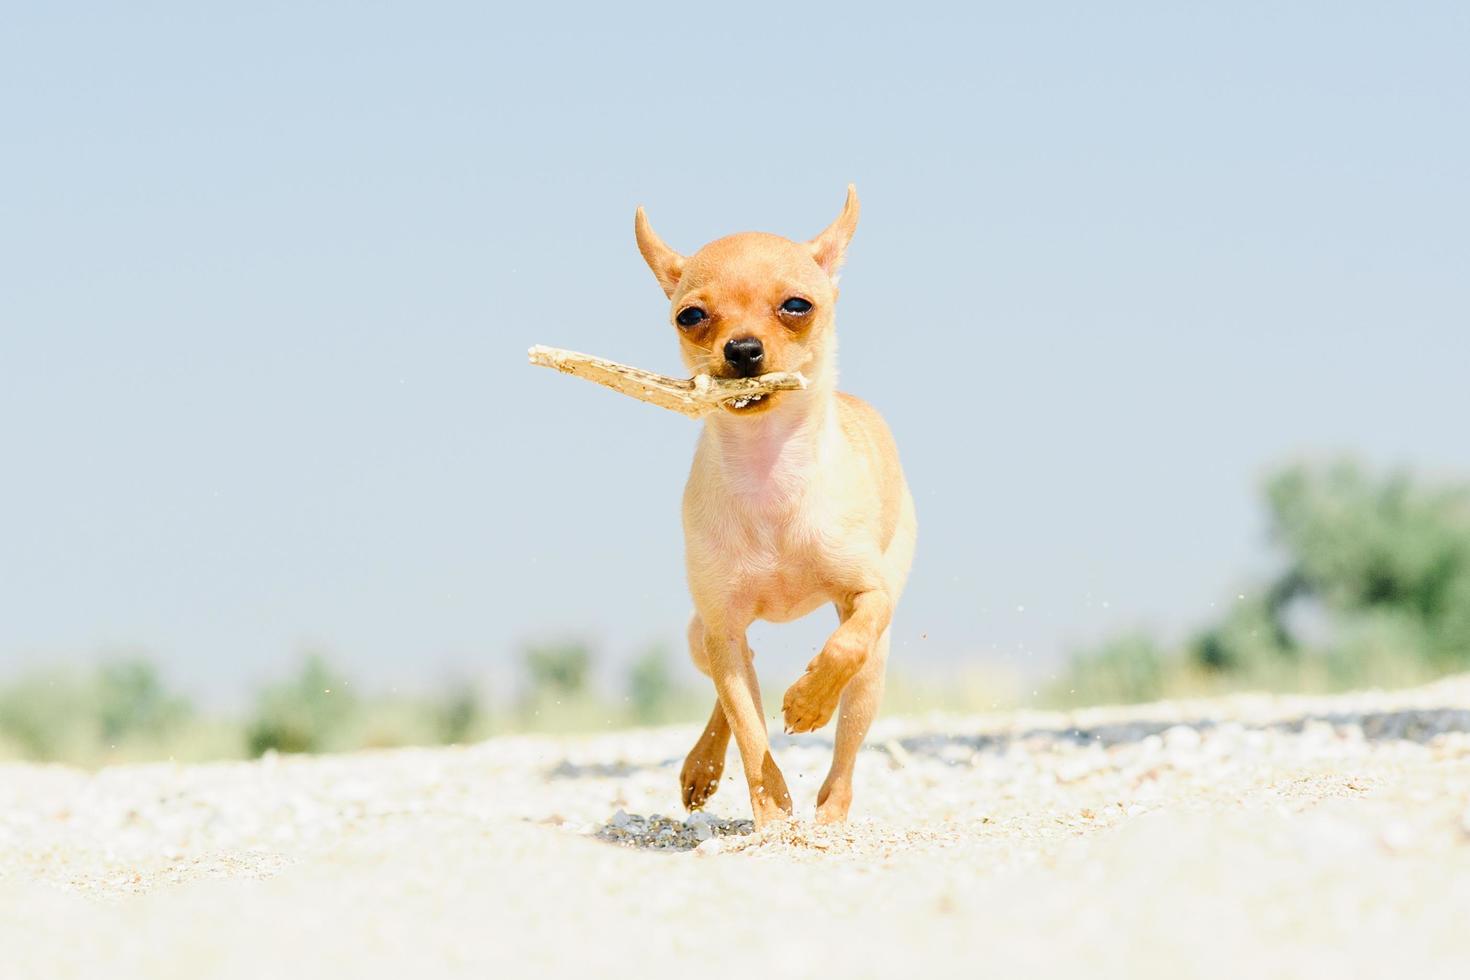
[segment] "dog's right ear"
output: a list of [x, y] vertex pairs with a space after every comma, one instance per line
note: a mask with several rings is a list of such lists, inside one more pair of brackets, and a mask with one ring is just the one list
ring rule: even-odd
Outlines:
[[635, 235], [640, 252], [667, 296], [671, 296], [681, 278], [685, 262], [684, 257], [667, 246], [651, 227], [641, 206], [636, 210], [635, 223]]

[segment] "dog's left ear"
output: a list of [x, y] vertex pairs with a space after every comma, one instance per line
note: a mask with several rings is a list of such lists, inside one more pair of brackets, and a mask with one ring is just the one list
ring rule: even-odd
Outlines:
[[808, 247], [817, 263], [834, 279], [843, 262], [846, 249], [856, 229], [860, 208], [855, 186], [849, 183], [845, 203], [840, 216], [819, 235], [808, 243]]

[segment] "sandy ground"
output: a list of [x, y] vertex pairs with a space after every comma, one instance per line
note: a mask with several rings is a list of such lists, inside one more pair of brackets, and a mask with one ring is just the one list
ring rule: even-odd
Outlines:
[[470, 747], [195, 766], [129, 766], [88, 773], [61, 767], [0, 766], [0, 975], [7, 977], [558, 976], [793, 976], [1470, 977], [1470, 676], [1407, 692], [1307, 699], [1251, 697], [1081, 712], [882, 720], [860, 762], [853, 822], [839, 829], [809, 823], [829, 749], [823, 735], [775, 740], [799, 809], [797, 823], [752, 836], [743, 787], [729, 771], [708, 820], [655, 819], [678, 811], [677, 770], [695, 729], [674, 728], [575, 738], [508, 738]]

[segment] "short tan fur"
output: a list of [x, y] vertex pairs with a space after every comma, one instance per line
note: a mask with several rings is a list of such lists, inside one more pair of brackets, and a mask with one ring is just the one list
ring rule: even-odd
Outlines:
[[640, 207], [635, 224], [638, 247], [667, 296], [684, 363], [692, 373], [732, 378], [774, 371], [802, 372], [810, 381], [808, 389], [780, 392], [707, 417], [682, 502], [687, 576], [695, 608], [688, 630], [691, 658], [713, 680], [718, 699], [704, 731], [680, 772], [683, 801], [691, 809], [700, 807], [718, 787], [731, 734], [737, 742], [757, 827], [790, 817], [793, 805], [784, 779], [771, 754], [747, 629], [756, 620], [787, 622], [830, 602], [840, 624], [783, 698], [782, 715], [788, 732], [812, 732], [838, 717], [832, 765], [818, 795], [816, 818], [825, 823], [845, 821], [851, 805], [854, 762], [882, 698], [891, 618], [907, 578], [917, 537], [914, 508], [890, 431], [877, 411], [857, 398], [836, 391], [835, 309], [838, 271], [859, 219], [858, 195], [850, 185], [842, 214], [815, 239], [800, 243], [766, 233], [741, 233], [714, 241], [686, 258], [659, 239]]

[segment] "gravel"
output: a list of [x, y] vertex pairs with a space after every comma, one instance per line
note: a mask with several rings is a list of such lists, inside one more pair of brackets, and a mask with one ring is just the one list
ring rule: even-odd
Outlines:
[[679, 764], [698, 731], [687, 726], [574, 738], [510, 737], [473, 746], [190, 766], [164, 764], [81, 771], [60, 766], [0, 765], [0, 976], [524, 975], [731, 975], [953, 976], [1082, 973], [1094, 976], [1466, 976], [1470, 948], [1470, 676], [1409, 691], [1312, 698], [1249, 696], [1075, 712], [881, 719], [859, 761], [853, 821], [821, 828], [809, 820], [830, 753], [830, 735], [772, 738], [798, 808], [798, 820], [754, 833], [734, 754], [709, 812], [677, 817]]

